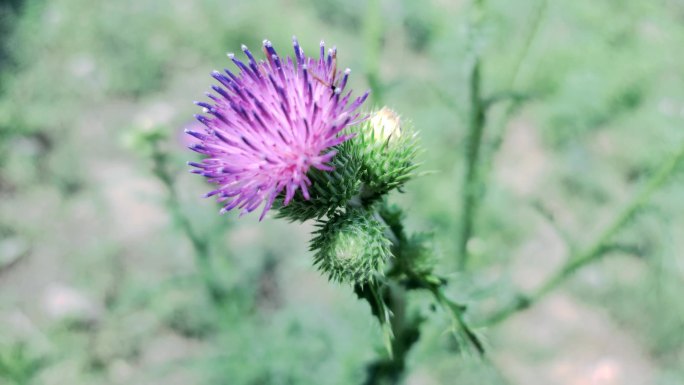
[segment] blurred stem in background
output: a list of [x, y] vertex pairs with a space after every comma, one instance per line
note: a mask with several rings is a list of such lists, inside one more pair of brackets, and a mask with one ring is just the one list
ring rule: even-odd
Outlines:
[[[494, 159], [504, 139], [507, 124], [524, 101], [531, 96], [518, 91], [521, 73], [532, 45], [539, 31], [547, 6], [547, 0], [540, 0], [532, 19], [531, 26], [525, 38], [522, 49], [513, 67], [510, 78], [502, 91], [489, 97], [482, 97], [482, 68], [481, 43], [485, 4], [484, 0], [476, 0], [473, 5], [473, 14], [469, 30], [471, 61], [468, 77], [469, 102], [468, 127], [465, 153], [465, 170], [463, 182], [461, 219], [457, 253], [458, 259], [458, 269], [465, 270], [468, 262], [468, 242], [473, 235], [478, 208], [486, 189], [486, 181]], [[493, 137], [488, 154], [481, 160], [484, 132], [490, 107], [499, 102], [506, 102], [506, 108], [492, 133]]]
[[162, 151], [159, 147], [158, 141], [153, 142], [151, 158], [153, 162], [152, 172], [162, 183], [168, 192], [167, 205], [173, 216], [174, 220], [181, 230], [186, 236], [190, 242], [194, 252], [195, 260], [200, 276], [206, 287], [209, 296], [213, 303], [220, 305], [225, 301], [226, 294], [211, 264], [210, 257], [209, 241], [203, 237], [199, 236], [193, 228], [189, 218], [183, 213], [174, 178], [168, 169], [168, 154]]
[[173, 221], [185, 235], [190, 242], [193, 251], [195, 263], [200, 277], [205, 287], [209, 298], [215, 305], [220, 306], [225, 303], [227, 293], [220, 280], [216, 271], [212, 265], [210, 255], [210, 240], [206, 237], [200, 235], [193, 227], [189, 218], [183, 211], [174, 176], [169, 167], [170, 161], [168, 153], [161, 148], [161, 142], [167, 138], [164, 130], [160, 128], [149, 130], [138, 130], [133, 134], [132, 143], [139, 151], [147, 156], [152, 162], [151, 172], [163, 185], [167, 193], [166, 204], [172, 216]]
[[211, 300], [217, 304], [223, 303], [225, 296], [224, 290], [220, 284], [215, 272], [211, 265], [209, 250], [209, 241], [199, 236], [193, 228], [188, 217], [183, 213], [176, 186], [175, 181], [168, 169], [168, 155], [164, 152], [160, 150], [158, 142], [154, 142], [151, 156], [153, 163], [152, 173], [162, 182], [168, 192], [167, 205], [172, 214], [175, 222], [187, 237], [191, 244], [195, 255], [195, 261], [201, 277], [206, 286], [207, 291]]
[[[465, 159], [466, 169], [463, 182], [461, 226], [458, 247], [458, 267], [463, 270], [467, 267], [468, 259], [467, 245], [472, 236], [478, 206], [485, 191], [485, 186], [494, 158], [505, 138], [506, 128], [509, 122], [524, 101], [531, 97], [519, 91], [522, 70], [525, 66], [531, 48], [541, 28], [548, 5], [548, 0], [540, 0], [532, 17], [531, 26], [504, 90], [489, 97], [482, 97], [482, 59], [479, 45], [485, 9], [483, 0], [474, 0], [469, 34], [470, 46], [472, 57], [468, 77], [468, 87], [469, 93], [468, 132], [466, 140]], [[675, 171], [684, 158], [684, 146], [682, 149], [667, 160], [648, 182], [641, 193], [637, 195], [622, 208], [615, 219], [591, 244], [587, 249], [574, 253], [563, 266], [550, 277], [536, 290], [529, 294], [519, 294], [512, 303], [487, 318], [483, 325], [487, 326], [497, 324], [512, 315], [531, 306], [572, 276], [575, 271], [599, 259], [611, 250], [610, 243], [612, 239], [635, 215], [649, 200], [653, 193], [659, 189]], [[503, 101], [506, 105], [493, 133], [493, 138], [486, 159], [482, 160], [480, 154], [490, 106]], [[569, 250], [578, 250], [574, 245], [569, 245]]]
[[493, 325], [505, 320], [512, 315], [533, 305], [568, 279], [579, 269], [599, 259], [612, 249], [610, 247], [615, 235], [634, 218], [637, 213], [649, 202], [651, 197], [658, 189], [662, 187], [677, 170], [681, 163], [684, 163], [684, 143], [679, 150], [663, 162], [657, 171], [646, 184], [641, 192], [633, 197], [619, 212], [615, 218], [585, 250], [574, 254], [567, 260], [565, 264], [550, 277], [537, 289], [529, 294], [519, 294], [511, 304], [490, 316], [484, 323], [485, 326]]
[[467, 245], [472, 233], [479, 201], [478, 197], [482, 189], [478, 174], [479, 158], [482, 139], [486, 121], [485, 102], [481, 94], [482, 83], [481, 74], [482, 61], [480, 44], [482, 23], [484, 18], [484, 0], [474, 0], [473, 9], [468, 34], [471, 55], [468, 79], [469, 110], [468, 115], [468, 130], [466, 139], [465, 158], [465, 172], [462, 187], [460, 232], [458, 242], [457, 254], [458, 258], [457, 265], [460, 270], [465, 269], [468, 261]]
[[365, 16], [364, 23], [365, 69], [367, 81], [372, 91], [371, 96], [376, 105], [383, 105], [384, 87], [380, 78], [380, 56], [382, 48], [383, 29], [380, 0], [368, 0]]
[[548, 6], [548, 0], [540, 0], [536, 8], [532, 17], [531, 26], [524, 40], [523, 46], [515, 63], [509, 79], [505, 85], [503, 91], [488, 98], [486, 105], [487, 109], [500, 101], [505, 104], [504, 112], [496, 122], [492, 130], [492, 138], [487, 157], [483, 163], [481, 174], [481, 179], [486, 183], [493, 164], [494, 158], [498, 152], [503, 142], [509, 122], [525, 101], [529, 100], [533, 95], [520, 91], [521, 83], [521, 75], [527, 64], [530, 50], [538, 35], [544, 20]]

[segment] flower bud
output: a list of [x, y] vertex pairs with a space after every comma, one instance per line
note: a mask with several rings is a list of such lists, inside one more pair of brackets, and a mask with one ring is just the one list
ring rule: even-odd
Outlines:
[[302, 222], [307, 220], [333, 216], [348, 206], [356, 207], [374, 202], [389, 191], [402, 185], [413, 176], [413, 171], [419, 166], [413, 162], [417, 151], [416, 136], [414, 132], [403, 127], [400, 117], [391, 109], [385, 107], [373, 113], [368, 119], [346, 132], [356, 136], [334, 147], [335, 155], [328, 166], [332, 169], [328, 171], [311, 168], [307, 174], [308, 188], [308, 196], [304, 196], [302, 191], [297, 191], [291, 201], [286, 206], [284, 193], [277, 197], [273, 206], [278, 209], [278, 217]]
[[334, 216], [317, 230], [311, 242], [311, 250], [316, 251], [314, 264], [322, 271], [326, 273], [330, 280], [342, 283], [363, 284], [371, 282], [378, 276], [383, 274], [384, 265], [390, 256], [390, 242], [384, 235], [385, 226], [376, 220], [371, 213], [364, 210], [351, 210], [346, 213], [339, 213]]
[[382, 141], [387, 141], [391, 143], [395, 142], [401, 137], [401, 120], [397, 113], [387, 107], [384, 107], [375, 113], [370, 119], [370, 125], [373, 130], [373, 134], [376, 139]]
[[411, 129], [406, 129], [397, 113], [386, 107], [384, 107], [378, 111], [374, 112], [369, 119], [358, 127], [357, 137], [350, 141], [347, 146], [354, 146], [361, 165], [361, 179], [365, 186], [365, 198], [374, 198], [379, 197], [396, 188], [401, 186], [412, 177], [414, 171], [417, 167], [415, 160], [418, 147], [416, 141], [416, 135]]

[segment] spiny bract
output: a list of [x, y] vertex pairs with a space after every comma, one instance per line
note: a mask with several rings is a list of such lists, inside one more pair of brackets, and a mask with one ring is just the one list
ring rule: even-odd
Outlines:
[[385, 237], [384, 233], [386, 226], [378, 221], [371, 212], [361, 209], [351, 209], [347, 212], [335, 214], [330, 220], [324, 223], [319, 223], [320, 228], [315, 232], [315, 236], [311, 242], [310, 249], [315, 252], [314, 263], [321, 271], [325, 272], [332, 281], [356, 284], [362, 284], [374, 281], [379, 276], [384, 275], [384, 267], [391, 254], [390, 248], [391, 242]]

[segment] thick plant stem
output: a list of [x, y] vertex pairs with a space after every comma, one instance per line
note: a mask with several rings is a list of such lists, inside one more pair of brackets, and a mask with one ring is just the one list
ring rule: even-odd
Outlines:
[[[388, 345], [388, 357], [378, 359], [367, 366], [367, 377], [363, 385], [393, 385], [399, 383], [405, 370], [407, 355], [414, 344], [418, 341], [420, 333], [419, 327], [422, 320], [418, 317], [407, 314], [407, 290], [394, 277], [388, 276], [385, 280], [378, 282], [370, 287], [356, 287], [355, 290], [358, 295], [368, 301], [372, 311], [381, 324], [390, 327], [385, 332]], [[377, 212], [376, 217], [388, 226], [388, 237], [393, 241], [393, 251], [397, 257], [394, 269], [401, 269], [400, 254], [408, 239], [399, 220], [390, 221]]]
[[[384, 322], [389, 322], [390, 333], [387, 337], [391, 339], [388, 347], [390, 352], [388, 356], [374, 361], [367, 366], [367, 377], [363, 385], [391, 385], [398, 384], [401, 380], [406, 368], [406, 360], [408, 353], [419, 337], [420, 318], [412, 317], [407, 313], [407, 303], [406, 290], [394, 282], [387, 282], [379, 288], [381, 298], [366, 297], [375, 313], [381, 311], [384, 306], [391, 312], [390, 318]], [[360, 290], [369, 290], [357, 287], [357, 295]], [[382, 304], [375, 302], [382, 300]]]
[[408, 307], [408, 291], [413, 290], [424, 290], [431, 293], [437, 305], [445, 311], [452, 319], [452, 331], [459, 341], [483, 356], [485, 347], [464, 319], [465, 307], [447, 298], [444, 291], [447, 281], [434, 275], [431, 270], [415, 270], [407, 250], [413, 248], [412, 241], [405, 233], [401, 219], [401, 211], [392, 211], [386, 206], [382, 206], [375, 216], [387, 225], [388, 238], [392, 240], [394, 259], [392, 267], [381, 281], [369, 286], [356, 286], [355, 290], [358, 296], [368, 301], [374, 316], [387, 328], [386, 333], [389, 355], [374, 361], [368, 367], [368, 376], [363, 385], [396, 384], [400, 382], [405, 370], [408, 353], [420, 337], [420, 327], [424, 318], [418, 314], [411, 314]]
[[458, 253], [459, 257], [458, 264], [459, 269], [465, 269], [468, 261], [468, 257], [467, 244], [472, 235], [477, 206], [479, 199], [480, 188], [478, 174], [479, 157], [483, 133], [485, 125], [485, 113], [480, 92], [480, 60], [476, 58], [470, 77], [470, 109], [469, 127], [465, 155], [466, 170], [464, 175], [462, 197], [462, 206], [460, 235], [458, 247]]
[[151, 158], [153, 163], [152, 172], [162, 183], [167, 191], [167, 205], [175, 221], [186, 236], [190, 242], [194, 253], [196, 266], [207, 290], [207, 293], [212, 302], [219, 304], [223, 303], [225, 296], [225, 292], [222, 286], [219, 282], [214, 270], [211, 265], [209, 257], [209, 243], [195, 232], [187, 216], [183, 214], [175, 182], [172, 175], [167, 168], [168, 156], [158, 148], [158, 143], [154, 142], [152, 145], [152, 151]]
[[614, 236], [627, 224], [631, 221], [640, 209], [648, 203], [654, 192], [661, 188], [684, 160], [684, 145], [678, 151], [665, 161], [639, 194], [635, 195], [622, 209], [612, 222], [600, 234], [587, 249], [570, 257], [564, 265], [560, 268], [537, 289], [528, 295], [519, 295], [516, 300], [508, 306], [495, 313], [483, 323], [488, 326], [496, 324], [506, 319], [517, 312], [526, 309], [539, 301], [569, 278], [579, 269], [601, 258], [610, 246]]
[[479, 166], [481, 145], [486, 122], [486, 110], [485, 103], [481, 93], [481, 74], [482, 60], [475, 41], [478, 37], [483, 8], [483, 0], [475, 2], [475, 20], [471, 26], [470, 36], [473, 55], [471, 68], [468, 77], [469, 103], [468, 129], [465, 152], [465, 169], [461, 200], [461, 217], [458, 242], [458, 268], [462, 270], [466, 268], [468, 257], [467, 244], [472, 235], [481, 190], [479, 174]]

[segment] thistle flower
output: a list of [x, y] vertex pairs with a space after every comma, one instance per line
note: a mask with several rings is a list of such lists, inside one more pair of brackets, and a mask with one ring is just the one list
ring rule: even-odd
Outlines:
[[343, 94], [351, 70], [337, 70], [336, 47], [326, 51], [322, 41], [318, 59], [306, 57], [297, 40], [293, 38], [294, 58], [280, 59], [270, 41], [264, 39], [263, 50], [267, 60], [257, 61], [244, 44], [242, 50], [248, 59], [246, 64], [231, 54], [227, 54], [240, 70], [236, 75], [227, 69], [222, 73], [215, 71], [212, 75], [221, 85], [211, 87], [216, 94], [207, 94], [213, 103], [195, 102], [204, 109], [205, 115], [195, 115], [205, 127], [204, 132], [185, 131], [200, 140], [189, 148], [207, 157], [200, 162], [188, 162], [195, 168], [192, 172], [206, 177], [219, 187], [204, 196], [217, 196], [217, 200], [223, 203], [222, 213], [235, 208], [242, 209], [242, 214], [250, 212], [264, 204], [260, 221], [279, 195], [284, 194], [283, 205], [288, 205], [298, 189], [305, 200], [310, 198], [308, 187], [312, 184], [306, 173], [312, 168], [324, 171], [332, 171], [331, 161], [336, 153], [333, 147], [347, 140], [354, 135], [341, 133], [347, 127], [363, 120], [357, 110], [366, 99], [368, 92], [352, 101], [350, 92]]

